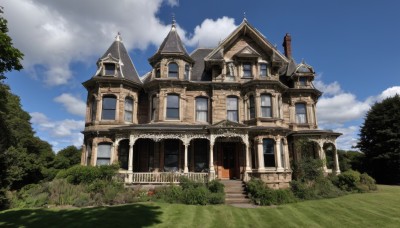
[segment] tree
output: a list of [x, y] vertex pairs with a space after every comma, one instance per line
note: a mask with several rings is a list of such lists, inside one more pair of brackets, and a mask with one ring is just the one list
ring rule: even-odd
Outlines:
[[365, 121], [361, 128], [360, 135], [360, 140], [357, 146], [365, 155], [365, 168], [366, 172], [376, 179], [378, 183], [387, 184], [400, 184], [400, 96], [398, 95], [386, 99], [381, 102], [374, 104], [366, 116]]
[[54, 168], [59, 169], [66, 169], [72, 167], [72, 166], [80, 163], [81, 159], [81, 150], [77, 148], [74, 146], [68, 146], [57, 153], [55, 157], [54, 164]]
[[11, 38], [7, 33], [8, 33], [7, 21], [2, 15], [3, 15], [3, 7], [0, 6], [0, 80], [5, 79], [5, 73], [14, 70], [21, 70], [23, 67], [21, 63], [23, 56], [23, 55], [18, 49], [13, 47], [12, 39]]

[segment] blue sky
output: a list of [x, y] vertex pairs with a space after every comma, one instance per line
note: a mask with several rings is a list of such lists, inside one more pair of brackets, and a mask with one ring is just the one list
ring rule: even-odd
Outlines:
[[107, 49], [118, 32], [122, 33], [123, 42], [128, 49], [139, 74], [143, 75], [151, 69], [147, 59], [154, 54], [157, 48], [169, 31], [173, 13], [176, 17], [179, 32], [189, 52], [198, 47], [214, 47], [232, 31], [243, 19], [245, 13], [247, 20], [282, 51], [282, 38], [287, 32], [292, 35], [293, 56], [297, 62], [304, 60], [315, 68], [317, 75], [315, 85], [324, 92], [318, 103], [318, 117], [320, 128], [331, 129], [344, 133], [337, 142], [340, 149], [350, 149], [357, 141], [357, 135], [365, 114], [373, 103], [400, 92], [400, 74], [397, 67], [400, 62], [400, 2], [393, 0], [377, 1], [345, 0], [327, 1], [315, 0], [257, 1], [221, 0], [217, 1], [205, 0], [200, 1], [188, 0], [151, 0], [143, 1], [71, 0], [67, 1], [41, 0], [15, 0], [2, 2], [14, 45], [25, 54], [23, 71], [9, 73], [6, 81], [20, 98], [24, 109], [31, 114], [33, 127], [38, 136], [52, 144], [55, 152], [69, 145], [81, 146], [84, 138], [80, 133], [84, 126], [85, 103], [87, 94], [81, 83], [89, 79], [96, 72], [96, 61]]

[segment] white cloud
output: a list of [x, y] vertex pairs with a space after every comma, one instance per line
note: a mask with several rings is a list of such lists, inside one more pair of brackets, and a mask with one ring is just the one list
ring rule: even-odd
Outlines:
[[336, 141], [338, 149], [347, 150], [358, 150], [353, 148], [354, 147], [357, 145], [358, 139], [359, 127], [357, 126], [348, 126], [350, 127], [345, 127], [333, 129], [333, 131], [342, 133], [343, 135], [340, 136]]
[[370, 106], [367, 102], [357, 101], [356, 96], [350, 93], [342, 93], [336, 95], [332, 97], [323, 97], [318, 101], [317, 106], [317, 113], [318, 119], [320, 124], [328, 124], [326, 123], [341, 125], [346, 122], [354, 120], [359, 119], [364, 116], [367, 111], [369, 110]]
[[191, 38], [187, 40], [187, 44], [191, 46], [210, 47], [217, 47], [218, 43], [227, 37], [237, 26], [234, 21], [234, 19], [225, 16], [215, 20], [209, 19], [205, 19], [202, 24], [195, 27], [194, 33]]
[[31, 122], [34, 128], [40, 131], [39, 137], [49, 142], [53, 147], [53, 151], [58, 151], [70, 145], [74, 145], [78, 147], [82, 146], [83, 140], [83, 136], [80, 132], [84, 127], [84, 121], [67, 119], [59, 121], [54, 121], [48, 118], [44, 113], [34, 112], [30, 113], [31, 117]]
[[179, 6], [179, 0], [167, 0], [167, 4], [171, 6], [171, 7], [178, 6]]
[[379, 102], [387, 98], [392, 97], [396, 95], [400, 95], [400, 86], [394, 86], [385, 90], [380, 94], [376, 96], [369, 97], [367, 100], [368, 103], [372, 105], [376, 102]]
[[[10, 35], [13, 39], [14, 45], [22, 51], [25, 55], [23, 63], [27, 71], [50, 86], [67, 84], [74, 76], [71, 67], [71, 63], [79, 61], [89, 64], [94, 64], [96, 60], [108, 48], [117, 32], [121, 32], [125, 45], [129, 50], [136, 49], [145, 49], [152, 44], [158, 46], [163, 40], [170, 29], [170, 25], [166, 25], [159, 20], [157, 14], [162, 4], [163, 0], [128, 0], [115, 2], [106, 0], [87, 0], [83, 1], [75, 0], [64, 1], [44, 0], [15, 0], [3, 2], [5, 15], [9, 23]], [[203, 46], [215, 46], [235, 28], [234, 19], [223, 17], [216, 20], [206, 19], [201, 25], [196, 27], [193, 35], [186, 37], [187, 32], [178, 26], [178, 31], [182, 36], [182, 41], [187, 41], [187, 45], [192, 46], [199, 44]], [[179, 6], [179, 0], [164, 0], [170, 7]], [[44, 72], [37, 73], [36, 66], [40, 67]]]
[[53, 99], [55, 101], [62, 104], [66, 109], [69, 113], [80, 116], [82, 116], [84, 117], [86, 113], [85, 111], [86, 107], [86, 105], [84, 101], [68, 93], [64, 93], [59, 96]]
[[320, 80], [316, 80], [315, 82], [314, 80], [314, 85], [317, 89], [321, 91], [326, 95], [334, 95], [338, 94], [343, 93], [342, 88], [341, 90], [340, 84], [336, 81], [332, 83], [327, 85], [321, 81]]

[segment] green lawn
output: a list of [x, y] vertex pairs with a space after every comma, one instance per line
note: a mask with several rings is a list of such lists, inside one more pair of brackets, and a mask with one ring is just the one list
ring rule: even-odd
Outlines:
[[263, 207], [252, 209], [237, 208], [230, 206], [191, 206], [174, 204], [152, 203], [142, 203], [122, 206], [76, 209], [35, 209], [9, 210], [0, 212], [0, 227], [125, 227], [244, 227], [400, 227], [400, 186], [379, 186], [379, 191], [374, 193], [354, 194], [334, 199], [310, 201], [284, 205], [276, 207]]

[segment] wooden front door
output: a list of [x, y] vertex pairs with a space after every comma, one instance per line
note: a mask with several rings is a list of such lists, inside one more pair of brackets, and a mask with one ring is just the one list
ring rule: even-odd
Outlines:
[[220, 175], [221, 175], [220, 179], [228, 179], [237, 178], [236, 175], [236, 156], [235, 143], [223, 143], [221, 147], [220, 155], [220, 166], [219, 166], [221, 170]]

